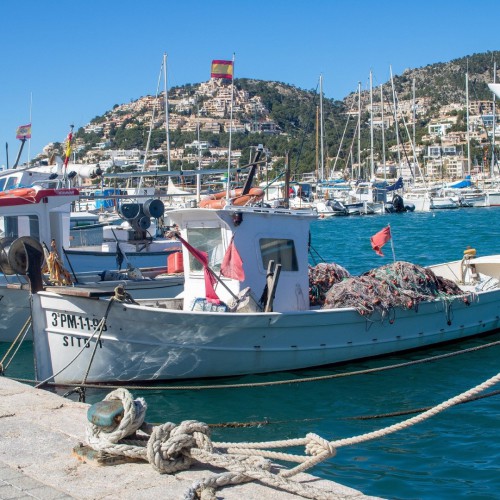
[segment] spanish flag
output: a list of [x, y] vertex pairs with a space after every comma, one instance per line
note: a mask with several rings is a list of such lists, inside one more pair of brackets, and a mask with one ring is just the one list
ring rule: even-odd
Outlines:
[[213, 60], [211, 67], [211, 78], [215, 78], [232, 79], [233, 77], [233, 62], [226, 60]]
[[17, 128], [16, 135], [16, 139], [24, 140], [29, 139], [31, 139], [31, 124], [26, 124], [28, 125], [22, 125]]

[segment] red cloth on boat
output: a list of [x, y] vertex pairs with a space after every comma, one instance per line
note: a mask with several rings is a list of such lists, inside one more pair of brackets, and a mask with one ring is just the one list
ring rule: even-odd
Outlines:
[[372, 247], [379, 256], [384, 256], [381, 249], [391, 238], [391, 234], [390, 227], [389, 225], [374, 235], [370, 239]]
[[224, 256], [221, 266], [221, 274], [226, 277], [240, 281], [244, 281], [245, 277], [243, 267], [243, 263], [240, 255], [234, 244], [234, 241], [232, 240]]
[[208, 254], [205, 252], [195, 248], [191, 245], [178, 234], [177, 237], [190, 253], [202, 264], [204, 272], [205, 288], [205, 293], [207, 301], [216, 304], [220, 304], [220, 300], [217, 295], [215, 291], [214, 286], [217, 281], [213, 273], [208, 266]]

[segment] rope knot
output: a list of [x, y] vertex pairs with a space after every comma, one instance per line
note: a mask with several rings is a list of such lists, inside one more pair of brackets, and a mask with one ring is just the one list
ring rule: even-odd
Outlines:
[[120, 284], [120, 285], [116, 286], [114, 290], [114, 295], [111, 299], [118, 302], [125, 302], [133, 304], [138, 304], [128, 292], [126, 292], [124, 285]]
[[119, 285], [115, 287], [114, 292], [114, 300], [121, 302], [125, 301], [127, 297], [127, 294], [123, 285]]
[[312, 433], [307, 433], [306, 438], [308, 439], [308, 443], [306, 445], [306, 453], [312, 456], [318, 456], [325, 453], [330, 457], [334, 457], [337, 452], [335, 447], [327, 440], [316, 434]]
[[199, 448], [212, 453], [213, 447], [210, 437], [210, 430], [207, 424], [193, 420], [187, 420], [177, 426], [169, 422], [153, 428], [147, 446], [147, 459], [158, 472], [163, 473], [173, 473], [180, 470], [184, 470], [188, 469], [193, 461], [190, 450], [193, 448]]
[[146, 401], [142, 398], [134, 399], [128, 390], [121, 388], [109, 393], [103, 401], [120, 400], [123, 406], [123, 415], [109, 427], [102, 427], [90, 422], [87, 423], [87, 436], [88, 444], [97, 450], [106, 448], [110, 445], [119, 443], [123, 439], [134, 435], [137, 430], [143, 425], [147, 407]]

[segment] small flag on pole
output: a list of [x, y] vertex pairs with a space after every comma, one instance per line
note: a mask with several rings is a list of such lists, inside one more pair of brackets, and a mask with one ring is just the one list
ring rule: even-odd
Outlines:
[[31, 139], [31, 124], [26, 124], [28, 125], [22, 125], [17, 128], [16, 134], [16, 138], [22, 140]]
[[64, 163], [64, 167], [67, 168], [67, 167], [71, 153], [71, 149], [73, 134], [73, 125], [71, 125], [70, 131], [67, 137], [66, 141], [65, 156]]
[[215, 78], [230, 79], [230, 81], [233, 77], [233, 61], [227, 60], [213, 60], [211, 67], [211, 78]]
[[391, 232], [389, 224], [388, 226], [378, 232], [370, 238], [372, 248], [379, 256], [384, 256], [381, 249], [385, 244], [391, 240]]

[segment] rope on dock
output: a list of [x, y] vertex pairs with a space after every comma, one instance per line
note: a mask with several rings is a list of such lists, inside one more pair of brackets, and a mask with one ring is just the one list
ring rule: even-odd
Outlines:
[[[224, 469], [228, 471], [197, 482], [186, 492], [184, 500], [192, 500], [199, 498], [215, 498], [214, 490], [221, 486], [257, 480], [267, 485], [309, 498], [320, 500], [338, 498], [334, 493], [295, 481], [290, 478], [336, 455], [338, 448], [361, 443], [400, 431], [422, 422], [453, 406], [474, 397], [500, 381], [500, 373], [475, 387], [443, 402], [416, 416], [381, 429], [353, 437], [329, 441], [314, 433], [308, 433], [304, 438], [254, 443], [211, 442], [209, 425], [193, 420], [187, 420], [178, 425], [169, 422], [155, 427], [144, 421], [147, 405], [143, 398], [134, 399], [127, 389], [117, 389], [106, 396], [105, 401], [122, 400], [123, 416], [108, 427], [100, 427], [91, 422], [87, 424], [87, 443], [95, 450], [114, 455], [123, 455], [148, 461], [158, 472], [171, 474], [189, 468], [194, 461]], [[305, 446], [305, 455], [300, 455], [271, 451], [269, 449]], [[278, 460], [298, 463], [294, 468], [274, 470], [270, 460]], [[133, 436], [133, 442], [126, 439]]]

